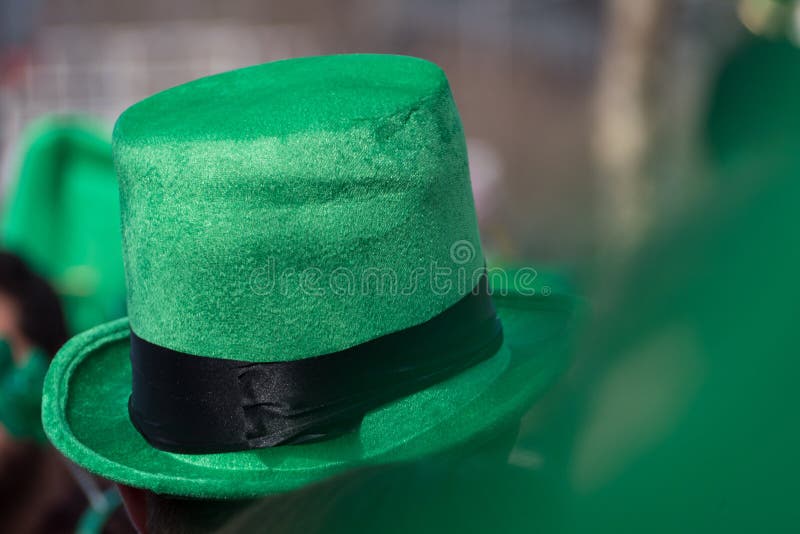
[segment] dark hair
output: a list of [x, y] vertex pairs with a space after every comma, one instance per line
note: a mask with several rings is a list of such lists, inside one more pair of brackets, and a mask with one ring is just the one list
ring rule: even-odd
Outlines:
[[69, 337], [64, 316], [58, 295], [45, 279], [32, 271], [23, 260], [11, 253], [0, 251], [0, 291], [12, 299], [17, 306], [19, 327], [24, 336], [34, 345], [52, 357]]

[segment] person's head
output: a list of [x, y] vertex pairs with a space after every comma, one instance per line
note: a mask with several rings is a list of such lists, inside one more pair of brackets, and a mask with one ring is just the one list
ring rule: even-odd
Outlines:
[[54, 464], [48, 464], [48, 451], [41, 446], [46, 442], [41, 422], [42, 385], [47, 368], [47, 361], [68, 338], [58, 297], [45, 280], [31, 271], [21, 259], [7, 252], [0, 252], [0, 500], [4, 505], [0, 511], [0, 515], [12, 524], [24, 515], [25, 506], [17, 507], [16, 503], [29, 503], [33, 495], [46, 494], [54, 488], [39, 488], [43, 476], [52, 476], [51, 482], [59, 479], [59, 474], [53, 470]]
[[0, 337], [6, 338], [16, 359], [22, 357], [33, 348], [41, 349], [48, 357], [52, 357], [68, 338], [66, 323], [58, 296], [46, 280], [34, 272], [19, 257], [3, 250], [0, 254]]

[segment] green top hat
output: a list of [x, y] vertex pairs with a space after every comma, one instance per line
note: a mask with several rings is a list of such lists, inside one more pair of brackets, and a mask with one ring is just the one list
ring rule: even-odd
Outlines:
[[110, 479], [162, 493], [202, 497], [247, 497], [293, 489], [351, 467], [420, 457], [459, 446], [517, 418], [562, 366], [572, 308], [568, 300], [526, 294], [502, 276], [490, 286], [504, 295], [489, 297], [471, 193], [463, 131], [446, 79], [439, 67], [420, 59], [385, 55], [346, 55], [281, 61], [204, 78], [155, 95], [131, 107], [117, 120], [112, 147], [119, 178], [129, 318], [102, 325], [71, 340], [57, 355], [46, 378], [43, 421], [51, 441], [74, 461]]
[[11, 186], [3, 215], [2, 234], [3, 246], [21, 256], [32, 268], [50, 281], [62, 298], [70, 329], [76, 333], [124, 314], [125, 286], [121, 252], [121, 238], [117, 222], [119, 218], [118, 189], [113, 166], [109, 136], [90, 120], [75, 116], [54, 116], [41, 119], [27, 130], [23, 142], [16, 180]]

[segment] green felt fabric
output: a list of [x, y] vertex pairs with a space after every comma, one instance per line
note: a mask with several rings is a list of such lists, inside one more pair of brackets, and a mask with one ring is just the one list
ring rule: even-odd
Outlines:
[[49, 280], [61, 296], [70, 331], [79, 332], [106, 321], [125, 315], [125, 286], [119, 226], [118, 189], [112, 162], [110, 140], [96, 125], [83, 117], [47, 117], [33, 124], [24, 135], [17, 171], [7, 196], [2, 223], [2, 242], [4, 247], [18, 254], [35, 270]]
[[18, 439], [32, 440], [41, 443], [46, 442], [41, 420], [41, 403], [43, 386], [48, 366], [48, 361], [45, 355], [39, 350], [33, 350], [22, 365], [15, 365], [9, 344], [4, 340], [0, 339], [0, 423], [8, 433]]
[[57, 355], [48, 374], [43, 405], [44, 426], [52, 443], [76, 463], [109, 479], [161, 493], [208, 498], [242, 498], [287, 491], [361, 465], [387, 463], [418, 458], [455, 448], [469, 441], [484, 438], [518, 418], [564, 367], [575, 316], [573, 304], [566, 295], [524, 297], [519, 295], [495, 298], [505, 333], [505, 344], [494, 357], [443, 383], [369, 413], [358, 432], [327, 442], [221, 454], [183, 455], [152, 449], [129, 422], [126, 403], [130, 394], [129, 325], [125, 319], [103, 325], [72, 339]]
[[[118, 120], [113, 137], [114, 158], [119, 175], [130, 323], [137, 335], [153, 343], [196, 355], [256, 361], [293, 360], [337, 351], [429, 319], [459, 300], [473, 286], [459, 282], [482, 267], [483, 263], [470, 185], [463, 131], [444, 73], [435, 65], [416, 58], [380, 55], [348, 55], [285, 60], [204, 78], [155, 95], [129, 108]], [[469, 243], [458, 264], [451, 257], [451, 247], [461, 240]], [[445, 268], [451, 272], [434, 279]]]

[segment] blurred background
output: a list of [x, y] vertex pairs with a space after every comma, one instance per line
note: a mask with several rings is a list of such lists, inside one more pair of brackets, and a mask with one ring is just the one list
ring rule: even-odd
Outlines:
[[244, 0], [216, 2], [142, 0], [138, 2], [2, 0], [2, 83], [0, 87], [0, 142], [3, 183], [8, 185], [22, 131], [36, 118], [48, 113], [78, 112], [88, 114], [110, 129], [119, 112], [143, 97], [194, 78], [239, 67], [294, 56], [362, 51], [409, 54], [432, 60], [446, 70], [469, 137], [473, 176], [487, 245], [502, 256], [560, 262], [586, 258], [608, 246], [629, 247], [661, 215], [679, 209], [704, 187], [702, 128], [714, 77], [735, 45], [750, 33], [770, 33], [777, 13], [792, 19], [791, 6], [760, 0], [606, 0], [446, 0], [420, 1], [366, 0], [279, 2]]
[[[0, 164], [5, 242], [53, 284], [63, 301], [71, 332], [125, 314], [120, 262], [106, 253], [120, 247], [113, 221], [115, 187], [108, 143], [114, 120], [124, 108], [151, 94], [201, 76], [288, 57], [349, 52], [400, 53], [437, 62], [447, 73], [467, 134], [473, 185], [485, 249], [494, 264], [530, 263], [571, 280], [590, 305], [566, 378], [527, 415], [511, 463], [543, 474], [537, 490], [561, 504], [543, 516], [544, 527], [564, 526], [563, 508], [574, 518], [590, 518], [594, 528], [617, 532], [620, 522], [654, 531], [686, 531], [687, 521], [702, 531], [724, 527], [746, 530], [780, 516], [768, 531], [796, 531], [797, 514], [789, 510], [799, 488], [788, 476], [800, 473], [789, 451], [799, 444], [791, 409], [798, 399], [788, 378], [800, 370], [789, 358], [800, 346], [788, 318], [795, 316], [797, 249], [797, 178], [800, 171], [800, 3], [790, 0], [383, 0], [226, 1], [0, 0]], [[72, 213], [35, 205], [45, 195], [79, 199]], [[35, 167], [48, 156], [61, 162], [57, 171]], [[731, 474], [741, 465], [760, 466], [740, 479]], [[694, 453], [712, 450], [718, 464]], [[49, 173], [61, 177], [24, 185]], [[52, 180], [93, 185], [55, 186]], [[596, 530], [577, 519], [578, 530]], [[618, 512], [624, 500], [634, 512]]]

